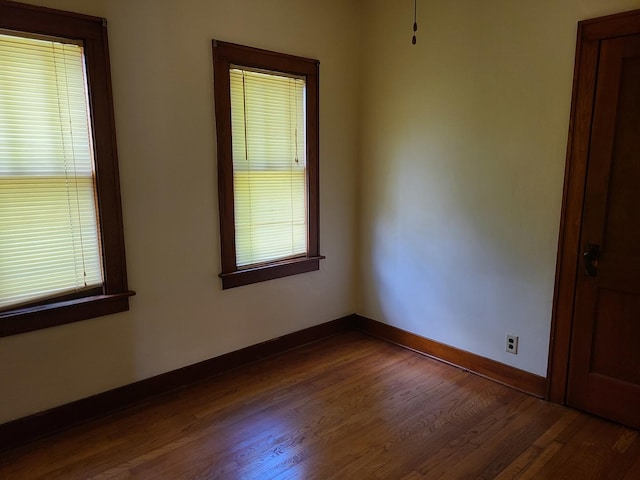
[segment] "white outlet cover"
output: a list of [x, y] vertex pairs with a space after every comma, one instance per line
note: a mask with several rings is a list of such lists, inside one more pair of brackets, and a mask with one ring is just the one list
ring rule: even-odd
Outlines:
[[518, 352], [518, 336], [507, 334], [506, 337], [505, 346], [505, 350], [510, 353], [515, 354], [519, 353]]

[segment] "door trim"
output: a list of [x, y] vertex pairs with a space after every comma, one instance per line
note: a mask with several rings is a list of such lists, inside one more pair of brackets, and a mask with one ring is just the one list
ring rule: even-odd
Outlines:
[[580, 237], [588, 158], [591, 133], [591, 122], [594, 106], [597, 70], [600, 42], [608, 38], [640, 33], [640, 9], [628, 12], [578, 22], [577, 40], [569, 130], [558, 247], [550, 340], [546, 398], [554, 403], [566, 404], [566, 399], [576, 283], [579, 267]]

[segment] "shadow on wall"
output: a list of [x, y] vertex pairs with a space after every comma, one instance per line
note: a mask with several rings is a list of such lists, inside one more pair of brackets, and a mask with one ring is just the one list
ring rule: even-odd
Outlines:
[[[406, 135], [374, 161], [375, 204], [369, 207], [373, 219], [367, 260], [373, 265], [371, 273], [377, 314], [385, 321], [427, 337], [495, 358], [496, 344], [501, 350], [504, 331], [509, 325], [530, 322], [539, 326], [540, 318], [550, 319], [554, 251], [546, 248], [549, 243], [537, 224], [544, 223], [548, 216], [535, 201], [536, 185], [529, 183], [527, 169], [521, 170], [521, 159], [511, 157], [508, 151], [472, 151], [469, 140], [453, 142], [456, 135], [449, 135], [451, 142], [419, 136]], [[461, 128], [459, 139], [463, 133], [474, 129]]]

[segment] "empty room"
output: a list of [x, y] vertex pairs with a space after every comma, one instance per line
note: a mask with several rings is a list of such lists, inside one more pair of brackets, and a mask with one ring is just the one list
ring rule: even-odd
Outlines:
[[24, 0], [0, 0], [0, 479], [196, 479], [640, 479], [640, 459], [640, 192], [640, 0]]

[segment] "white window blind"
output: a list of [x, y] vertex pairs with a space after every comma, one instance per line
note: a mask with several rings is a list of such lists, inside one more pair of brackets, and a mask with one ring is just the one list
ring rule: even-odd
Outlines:
[[93, 160], [82, 47], [71, 43], [23, 37], [19, 34], [0, 32], [0, 310], [101, 285], [103, 281], [100, 244], [96, 208]]
[[236, 262], [238, 267], [304, 255], [307, 247], [305, 92], [305, 79], [272, 72], [254, 71], [240, 67], [232, 67], [230, 71], [233, 154], [236, 249]]

